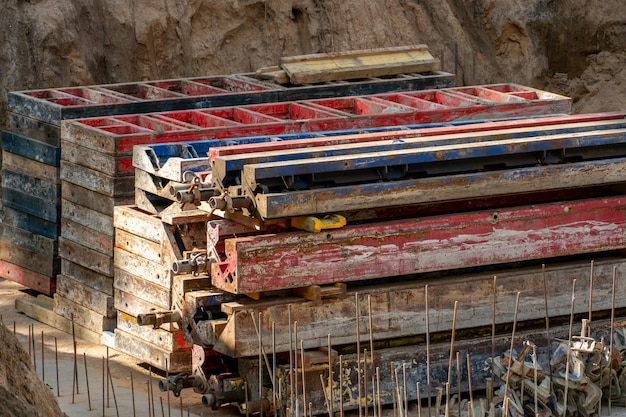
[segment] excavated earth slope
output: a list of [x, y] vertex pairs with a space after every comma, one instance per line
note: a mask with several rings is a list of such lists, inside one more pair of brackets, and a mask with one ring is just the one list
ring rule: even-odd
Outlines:
[[0, 7], [0, 69], [2, 89], [0, 96], [0, 128], [3, 124], [7, 91], [16, 90], [246, 72], [278, 63], [281, 56], [426, 43], [436, 57], [444, 58], [444, 70], [458, 74], [458, 83], [467, 85], [496, 82], [514, 82], [553, 90], [576, 98], [576, 112], [623, 109], [626, 94], [626, 11], [621, 0], [446, 0], [442, 1], [380, 0], [158, 0], [28, 0], [5, 0]]
[[33, 368], [30, 358], [14, 335], [10, 333], [4, 324], [0, 322], [0, 340], [2, 344], [0, 351], [0, 416], [27, 417], [39, 416], [45, 417], [67, 416], [61, 411], [54, 395], [48, 387], [42, 382]]

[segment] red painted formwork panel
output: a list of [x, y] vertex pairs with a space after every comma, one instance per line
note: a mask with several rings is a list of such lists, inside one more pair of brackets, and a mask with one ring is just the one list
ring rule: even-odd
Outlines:
[[230, 293], [243, 294], [341, 282], [350, 282], [447, 270], [621, 249], [626, 248], [626, 196], [510, 208], [491, 211], [457, 214], [352, 226], [337, 230], [320, 233], [294, 232], [226, 239], [225, 244], [226, 259], [220, 263], [213, 264], [211, 269], [213, 285]]
[[[242, 106], [186, 111], [151, 113], [133, 121], [132, 117], [116, 116], [63, 121], [63, 140], [104, 153], [117, 156], [132, 155], [132, 146], [149, 143], [159, 143], [305, 132], [310, 131], [323, 131], [461, 120], [478, 120], [494, 118], [531, 116], [570, 113], [572, 101], [566, 97], [555, 95], [526, 87], [517, 86], [508, 88], [514, 92], [505, 94], [516, 94], [521, 90], [533, 93], [533, 98], [515, 102], [468, 99], [454, 92], [454, 88], [433, 91], [401, 93], [408, 97], [437, 104], [438, 108], [425, 110], [417, 106], [404, 106], [400, 108], [392, 101], [384, 100], [384, 95], [379, 95]], [[457, 101], [441, 100], [442, 95], [451, 96]]]

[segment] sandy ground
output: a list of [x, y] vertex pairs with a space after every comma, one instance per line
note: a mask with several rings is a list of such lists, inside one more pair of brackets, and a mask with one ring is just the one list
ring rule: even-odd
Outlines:
[[[150, 382], [150, 372], [137, 364], [133, 358], [110, 349], [108, 353], [112, 384], [107, 395], [106, 386], [103, 382], [103, 366], [106, 362], [107, 348], [102, 345], [96, 345], [77, 339], [78, 394], [72, 395], [74, 360], [71, 335], [36, 321], [18, 312], [15, 308], [15, 300], [33, 298], [33, 294], [20, 285], [7, 280], [0, 280], [0, 317], [9, 330], [15, 329], [15, 333], [25, 350], [29, 351], [29, 327], [34, 328], [34, 355], [31, 342], [30, 350], [37, 372], [55, 395], [59, 392], [58, 400], [61, 408], [69, 417], [102, 416], [150, 416], [148, 389]], [[170, 394], [168, 407], [168, 394], [158, 391], [158, 382], [162, 376], [152, 374], [155, 416], [194, 416], [239, 415], [235, 409], [223, 408], [216, 412], [202, 405], [200, 395], [188, 390], [184, 391], [179, 399]], [[58, 385], [55, 355], [55, 341], [58, 355]], [[88, 388], [84, 364], [86, 359], [87, 366]]]
[[[72, 396], [74, 360], [71, 335], [34, 320], [15, 310], [15, 300], [23, 300], [36, 297], [32, 292], [19, 284], [0, 279], [0, 318], [9, 330], [15, 329], [15, 334], [25, 350], [29, 352], [36, 367], [37, 374], [57, 397], [60, 407], [69, 417], [126, 416], [138, 417], [207, 416], [238, 416], [240, 412], [234, 407], [223, 407], [216, 411], [202, 405], [200, 395], [185, 389], [179, 398], [158, 391], [158, 381], [163, 378], [142, 367], [131, 357], [100, 345], [93, 344], [80, 339], [77, 340], [77, 358], [78, 392]], [[626, 417], [626, 408], [614, 406], [610, 410], [605, 403], [601, 411], [601, 416]], [[107, 354], [112, 383], [108, 391], [104, 382], [106, 375], [105, 368]], [[31, 339], [29, 351], [29, 329], [34, 329], [34, 350]], [[383, 411], [383, 417], [393, 417], [393, 410], [389, 408]], [[418, 415], [416, 407], [413, 403], [409, 411], [409, 416]], [[154, 393], [153, 406], [149, 398], [148, 390], [151, 385]], [[58, 379], [55, 355], [55, 349], [58, 355]], [[422, 410], [421, 416], [429, 415], [427, 410]], [[88, 365], [85, 372], [85, 360]]]

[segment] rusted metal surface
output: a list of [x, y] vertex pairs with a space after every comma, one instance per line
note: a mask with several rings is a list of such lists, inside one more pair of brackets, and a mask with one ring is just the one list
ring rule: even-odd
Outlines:
[[212, 279], [215, 286], [231, 293], [242, 294], [340, 282], [347, 282], [444, 270], [554, 257], [624, 248], [626, 225], [626, 198], [615, 197], [524, 207], [507, 208], [486, 212], [466, 213], [352, 226], [319, 234], [297, 232], [226, 239], [225, 246], [226, 258], [212, 266]]

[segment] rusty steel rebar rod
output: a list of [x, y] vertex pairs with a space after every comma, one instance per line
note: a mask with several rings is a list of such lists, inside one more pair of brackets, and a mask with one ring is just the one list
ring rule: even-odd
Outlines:
[[517, 320], [519, 305], [520, 294], [519, 290], [516, 294], [515, 308], [513, 326], [511, 336], [511, 340], [509, 352], [509, 365], [507, 368], [504, 396], [505, 406], [505, 411], [504, 415], [507, 416], [508, 410], [508, 402], [507, 402], [510, 383], [510, 377], [511, 369], [513, 361], [513, 349], [514, 345], [516, 328], [517, 324]]
[[344, 411], [343, 390], [343, 355], [339, 355], [339, 389], [340, 411], [340, 417], [344, 417]]
[[[609, 352], [613, 351], [614, 345], [614, 338], [615, 312], [615, 291], [617, 271], [617, 267], [614, 265], [612, 274], [611, 307], [610, 332], [610, 339], [609, 343], [610, 345]], [[612, 400], [612, 377], [609, 381], [608, 411], [609, 415], [611, 414]]]
[[[546, 332], [546, 341], [547, 357], [550, 359], [552, 355], [551, 352], [551, 346], [550, 325], [547, 290], [546, 269], [545, 264], [542, 264], [543, 295], [544, 297], [545, 322]], [[548, 360], [548, 365], [549, 373], [551, 377], [549, 380], [549, 387], [550, 393], [552, 390], [552, 366], [551, 362], [552, 361]]]
[[92, 409], [91, 400], [90, 389], [88, 373], [87, 361], [85, 352], [83, 352], [84, 367], [85, 371], [86, 385], [88, 401], [88, 408], [90, 412]]
[[104, 417], [106, 408], [105, 405], [105, 359], [103, 355], [102, 358], [102, 416]]
[[327, 334], [328, 354], [328, 368], [329, 370], [328, 383], [329, 394], [330, 412], [331, 417], [334, 413], [334, 391], [333, 387], [334, 377], [332, 363], [332, 351], [331, 334]]
[[417, 417], [421, 417], [421, 391], [420, 382], [419, 379], [416, 383], [417, 410]]
[[[474, 409], [474, 404], [473, 393], [471, 373], [471, 363], [470, 354], [468, 353], [466, 354], [468, 382], [469, 400], [469, 409], [472, 411], [468, 413], [468, 417], [474, 417], [475, 414]], [[460, 398], [459, 396], [459, 400], [460, 402]], [[418, 417], [420, 417], [419, 414]]]
[[492, 314], [492, 322], [491, 345], [491, 380], [493, 381], [495, 376], [494, 373], [495, 349], [496, 320], [497, 298], [497, 277], [498, 276], [494, 275], [493, 280], [493, 291]]
[[427, 371], [427, 390], [428, 412], [428, 417], [432, 417], [431, 410], [431, 380], [430, 357], [430, 338], [429, 315], [429, 311], [428, 288], [428, 284], [426, 284], [424, 288], [425, 296], [425, 317], [426, 333], [425, 331], [426, 339], [426, 357], [427, 365], [426, 363]]
[[[168, 413], [168, 417], [171, 417], [171, 410], [170, 389], [168, 389], [167, 392], [167, 403]], [[165, 361], [166, 380], [169, 381], [169, 366], [168, 359], [166, 356]]]
[[587, 338], [591, 333], [592, 318], [593, 306], [593, 296], [594, 274], [594, 260], [591, 260], [590, 267], [589, 287], [588, 316], [588, 325], [589, 325], [588, 329], [589, 335], [583, 335]]
[[[294, 321], [293, 325], [294, 329], [294, 356], [295, 366], [294, 373], [292, 377], [292, 380], [295, 386], [295, 412], [296, 416], [299, 416], [299, 411], [298, 390], [298, 386], [297, 377], [298, 379], [297, 370], [297, 364], [298, 356], [297, 349], [298, 326], [298, 322]], [[302, 366], [302, 362], [300, 365]], [[304, 403], [303, 406], [304, 408]]]
[[294, 409], [294, 389], [293, 366], [293, 351], [292, 318], [292, 311], [291, 306], [292, 308], [291, 302], [288, 306], [288, 324], [289, 346], [289, 368], [290, 390], [290, 394], [289, 403], [291, 411], [295, 410]]
[[135, 399], [134, 380], [134, 375], [132, 369], [130, 372], [131, 392], [131, 398], [133, 414], [133, 417], [136, 417], [136, 408]]
[[37, 363], [36, 354], [35, 327], [34, 322], [32, 325], [32, 335], [31, 339], [32, 345], [32, 356], [34, 368], [35, 372], [37, 372]]
[[362, 392], [361, 369], [361, 358], [360, 335], [360, 313], [359, 296], [358, 291], [355, 295], [355, 307], [356, 329], [357, 367], [357, 392], [358, 398], [357, 400], [359, 417], [363, 417], [362, 403]]
[[60, 397], [60, 387], [59, 370], [58, 349], [58, 343], [56, 335], [54, 338], [55, 350], [55, 359], [56, 377], [57, 393], [57, 397]]
[[300, 342], [301, 365], [302, 386], [303, 404], [303, 411], [306, 417], [307, 412], [306, 389], [305, 365], [304, 346], [304, 342], [302, 339]]
[[41, 361], [42, 377], [42, 381], [45, 382], [45, 359], [44, 355], [45, 347], [44, 336], [44, 332], [42, 329], [41, 334]]
[[572, 332], [574, 316], [575, 295], [576, 285], [576, 277], [572, 281], [572, 287], [571, 304], [570, 317], [568, 337], [567, 345], [566, 364], [565, 377], [564, 400], [564, 414], [567, 414], [568, 394], [569, 377], [570, 363], [571, 345], [573, 336]]

